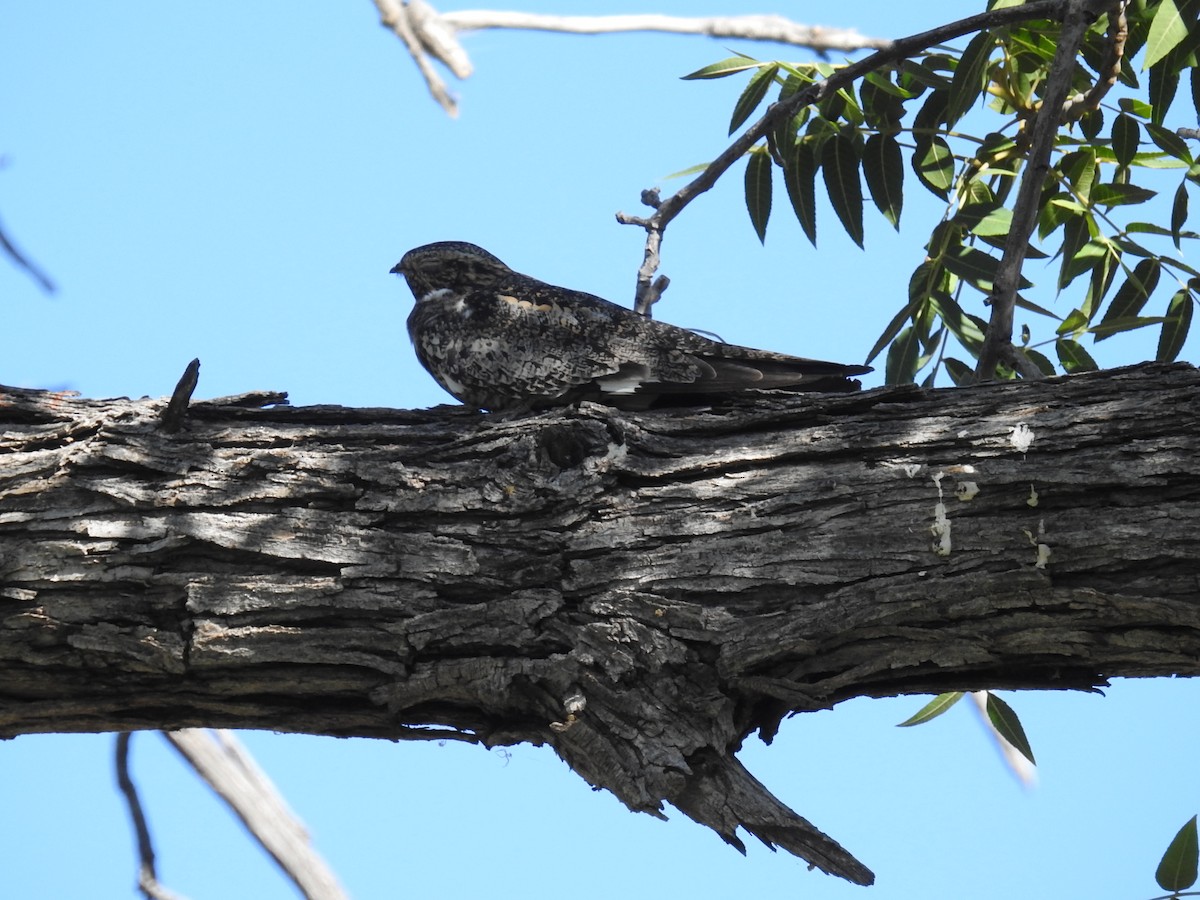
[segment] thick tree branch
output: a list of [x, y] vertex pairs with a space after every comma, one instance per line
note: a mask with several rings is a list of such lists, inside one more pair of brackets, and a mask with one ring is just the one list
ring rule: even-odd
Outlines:
[[1111, 676], [1200, 675], [1200, 372], [1180, 364], [958, 390], [887, 389], [849, 395], [775, 395], [712, 410], [625, 414], [591, 404], [508, 421], [463, 410], [246, 409], [245, 400], [191, 404], [187, 429], [168, 435], [157, 427], [163, 401], [90, 401], [15, 389], [0, 397], [0, 737], [30, 732], [239, 727], [326, 734], [551, 745], [589, 783], [610, 790], [632, 809], [659, 815], [667, 802], [740, 847], [740, 829], [857, 883], [873, 877], [853, 856], [771, 795], [734, 757], [743, 740], [756, 729], [769, 741], [783, 717], [857, 697], [993, 688], [1094, 689]]

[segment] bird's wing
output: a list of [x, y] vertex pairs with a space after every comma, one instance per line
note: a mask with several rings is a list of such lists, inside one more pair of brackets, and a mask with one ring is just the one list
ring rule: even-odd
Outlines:
[[519, 386], [541, 396], [712, 393], [812, 384], [825, 389], [838, 389], [836, 382], [871, 370], [863, 367], [813, 360], [717, 342], [689, 330], [650, 318], [590, 294], [566, 290], [522, 276], [521, 282], [499, 293], [498, 300], [503, 309], [504, 333], [515, 359], [525, 366], [529, 376]]

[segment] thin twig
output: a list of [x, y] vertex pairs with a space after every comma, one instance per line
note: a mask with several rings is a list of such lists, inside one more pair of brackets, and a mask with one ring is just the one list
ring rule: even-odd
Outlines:
[[1128, 36], [1128, 25], [1126, 11], [1128, 0], [1119, 0], [1118, 5], [1108, 11], [1109, 24], [1107, 32], [1107, 45], [1104, 59], [1098, 71], [1098, 78], [1086, 94], [1068, 99], [1064, 105], [1062, 116], [1062, 121], [1071, 121], [1078, 118], [1087, 112], [1098, 108], [1102, 100], [1116, 83], [1121, 70], [1125, 47]]
[[117, 735], [115, 760], [118, 785], [128, 804], [135, 831], [139, 856], [138, 888], [148, 900], [183, 900], [182, 896], [168, 890], [158, 881], [155, 865], [155, 855], [145, 815], [135, 786], [129, 772], [129, 752], [131, 733], [123, 732]]
[[23, 269], [33, 278], [46, 293], [54, 293], [56, 289], [55, 285], [47, 275], [22, 253], [15, 246], [0, 224], [0, 248], [7, 254], [14, 264]]
[[[1056, 54], [1047, 77], [1046, 90], [1034, 124], [1026, 163], [1013, 210], [1012, 221], [1004, 250], [993, 281], [992, 308], [989, 324], [976, 369], [977, 380], [994, 379], [997, 364], [1003, 361], [1010, 364], [1024, 356], [1012, 345], [1012, 337], [1016, 294], [1030, 238], [1037, 221], [1040, 197], [1049, 168], [1049, 161], [1060, 125], [1065, 102], [1071, 86], [1077, 55], [1085, 33], [1097, 16], [1114, 5], [1115, 0], [1068, 0], [1058, 38]], [[1017, 366], [1023, 377], [1040, 378], [1043, 374], [1033, 364]]]
[[856, 62], [847, 65], [826, 78], [770, 106], [764, 115], [737, 138], [698, 176], [662, 203], [651, 216], [644, 218], [617, 214], [618, 222], [642, 226], [647, 232], [646, 252], [637, 277], [637, 297], [639, 301], [651, 287], [659, 262], [659, 251], [662, 235], [670, 221], [698, 196], [709, 190], [728, 169], [780, 123], [788, 120], [803, 107], [817, 102], [863, 75], [928, 48], [979, 30], [1034, 19], [1059, 17], [1068, 0], [1040, 0], [1025, 5], [992, 10], [891, 42], [888, 46]]
[[330, 868], [312, 845], [306, 829], [289, 808], [271, 781], [232, 733], [225, 730], [183, 729], [163, 734], [167, 740], [230, 807], [254, 838], [275, 861], [308, 900], [346, 900], [347, 896]]

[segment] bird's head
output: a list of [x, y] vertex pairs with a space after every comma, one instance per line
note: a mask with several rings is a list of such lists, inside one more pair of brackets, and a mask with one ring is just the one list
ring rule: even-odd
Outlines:
[[496, 288], [512, 272], [502, 261], [482, 248], [468, 242], [446, 241], [424, 245], [408, 251], [397, 265], [390, 269], [391, 273], [403, 275], [416, 298], [420, 300], [437, 290], [451, 290], [461, 294], [473, 289]]

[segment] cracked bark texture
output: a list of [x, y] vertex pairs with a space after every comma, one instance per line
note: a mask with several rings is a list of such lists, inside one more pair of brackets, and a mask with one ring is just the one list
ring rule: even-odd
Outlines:
[[548, 744], [585, 780], [656, 816], [667, 801], [740, 848], [739, 829], [859, 884], [874, 877], [855, 857], [777, 800], [733, 756], [755, 729], [770, 741], [782, 717], [858, 697], [987, 688], [1095, 688], [1111, 676], [1195, 675], [1200, 669], [1199, 373], [1193, 367], [1153, 365], [1083, 376], [949, 390], [883, 389], [852, 395], [773, 395], [716, 409], [621, 413], [594, 404], [509, 420], [446, 407], [428, 411], [268, 406], [283, 396], [264, 394], [193, 404], [183, 430], [167, 435], [157, 425], [165, 400], [89, 400], [19, 389], [0, 390], [0, 734], [218, 726], [341, 735]]

